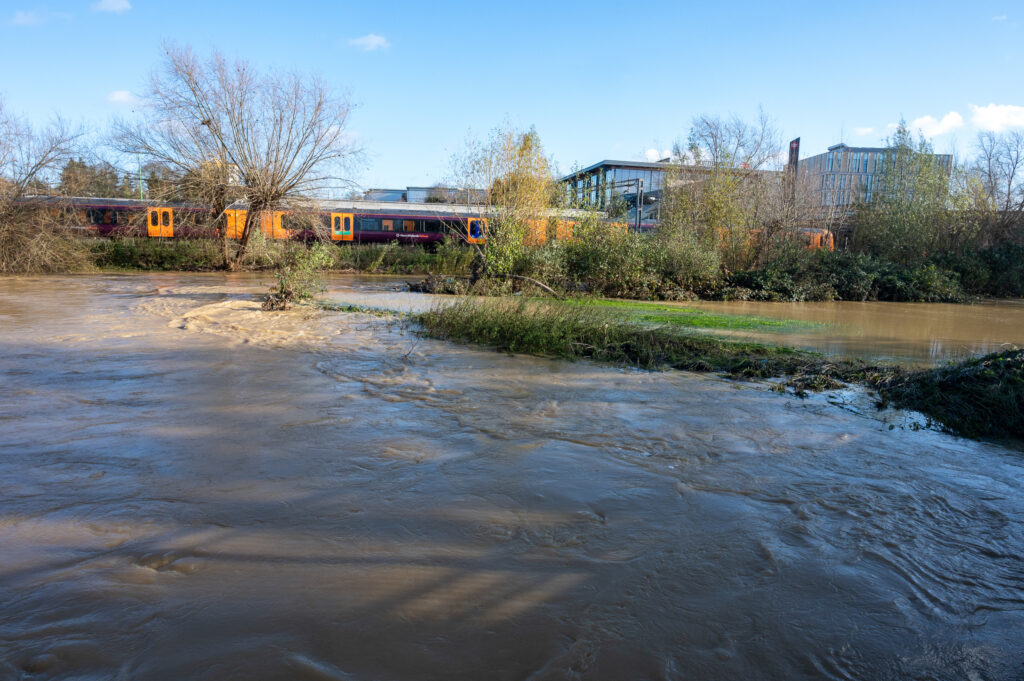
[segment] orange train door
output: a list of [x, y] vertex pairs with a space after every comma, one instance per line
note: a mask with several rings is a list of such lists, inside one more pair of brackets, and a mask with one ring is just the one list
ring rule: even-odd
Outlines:
[[547, 234], [548, 220], [543, 220], [527, 219], [527, 231], [524, 240], [524, 244], [532, 246], [538, 246], [544, 244], [547, 240]]
[[485, 242], [487, 220], [484, 218], [470, 218], [467, 222], [467, 239], [470, 244], [481, 244]]
[[350, 213], [331, 213], [331, 239], [335, 241], [353, 241], [353, 230], [354, 216]]
[[225, 211], [227, 220], [227, 227], [226, 234], [227, 238], [240, 239], [244, 230], [247, 214], [246, 210], [229, 209]]
[[556, 239], [563, 241], [569, 241], [573, 240], [575, 223], [571, 221], [558, 220], [556, 224]]
[[289, 236], [288, 232], [282, 227], [282, 221], [283, 211], [274, 211], [272, 212], [264, 212], [261, 218], [261, 228], [267, 238], [274, 239], [287, 239]]
[[169, 207], [148, 207], [147, 234], [151, 237], [173, 237], [173, 209]]

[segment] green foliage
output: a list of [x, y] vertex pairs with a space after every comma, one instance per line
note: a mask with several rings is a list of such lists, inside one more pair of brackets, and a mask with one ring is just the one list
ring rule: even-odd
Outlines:
[[283, 261], [276, 273], [277, 283], [272, 286], [263, 303], [263, 310], [285, 310], [292, 302], [310, 300], [326, 288], [323, 278], [323, 271], [332, 264], [332, 255], [323, 244], [316, 243], [308, 248], [302, 245], [291, 245], [286, 249]]
[[914, 139], [905, 123], [901, 122], [881, 159], [883, 169], [875, 174], [877, 184], [870, 201], [862, 201], [855, 206], [853, 249], [903, 264], [921, 263], [937, 252], [953, 245], [950, 238], [963, 242], [975, 228], [969, 224], [959, 224], [971, 215], [966, 211], [975, 192], [968, 184], [951, 182], [951, 171], [934, 152], [929, 142], [922, 137]]
[[818, 251], [804, 251], [793, 257], [773, 261], [758, 269], [734, 273], [727, 278], [726, 296], [755, 300], [799, 301], [844, 300], [864, 300], [931, 302], [965, 302], [969, 297], [960, 285], [957, 276], [930, 263], [903, 265], [861, 253]]
[[164, 271], [208, 271], [219, 269], [223, 262], [218, 242], [207, 239], [177, 239], [171, 240], [124, 237], [126, 238], [98, 239], [90, 243], [92, 256], [97, 267], [117, 269], [134, 269]]
[[[437, 246], [433, 253], [419, 246], [396, 246], [389, 244], [350, 244], [321, 246], [330, 261], [324, 269], [334, 271], [354, 271], [387, 274], [424, 274], [428, 273], [465, 275], [473, 256], [472, 250], [457, 241], [449, 240]], [[103, 268], [169, 271], [209, 271], [223, 268], [219, 241], [208, 239], [158, 239], [121, 237], [110, 239], [95, 239], [88, 245], [95, 266]], [[242, 264], [245, 269], [254, 270], [276, 269], [284, 263], [288, 248], [294, 245], [253, 235], [249, 251]]]
[[993, 247], [977, 250], [964, 249], [959, 251], [940, 254], [933, 260], [938, 267], [957, 274], [964, 288], [974, 294], [998, 297], [1024, 297], [1024, 244], [1005, 243]]

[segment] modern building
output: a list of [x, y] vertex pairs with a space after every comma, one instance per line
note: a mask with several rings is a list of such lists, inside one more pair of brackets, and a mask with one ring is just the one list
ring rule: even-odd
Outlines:
[[638, 197], [642, 205], [641, 223], [655, 222], [660, 219], [660, 200], [666, 174], [673, 165], [667, 158], [657, 162], [640, 162], [605, 160], [564, 176], [560, 181], [566, 188], [571, 205], [604, 210], [628, 222], [635, 222]]
[[[827, 152], [799, 160], [798, 165], [798, 182], [811, 195], [813, 202], [824, 210], [832, 209], [849, 210], [859, 200], [871, 201], [878, 188], [879, 177], [886, 163], [891, 157], [892, 149], [875, 147], [851, 147], [841, 143], [828, 148]], [[952, 156], [947, 154], [935, 154], [934, 159], [948, 174], [952, 169]]]

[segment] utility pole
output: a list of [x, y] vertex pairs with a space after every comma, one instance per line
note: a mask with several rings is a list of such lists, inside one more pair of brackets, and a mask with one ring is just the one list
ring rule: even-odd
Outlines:
[[641, 228], [642, 216], [644, 182], [642, 178], [637, 178], [636, 203], [636, 210], [635, 231], [639, 232]]
[[137, 151], [138, 171], [138, 180], [137, 182], [139, 195], [139, 199], [142, 200], [143, 198], [142, 179], [142, 175], [141, 154]]

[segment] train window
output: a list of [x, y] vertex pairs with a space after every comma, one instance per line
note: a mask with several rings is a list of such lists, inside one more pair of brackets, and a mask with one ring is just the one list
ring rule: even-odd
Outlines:
[[471, 220], [469, 224], [469, 231], [471, 238], [476, 239], [482, 238], [483, 234], [482, 226], [480, 220]]
[[380, 231], [380, 220], [373, 218], [360, 218], [359, 223], [359, 229], [363, 231]]
[[416, 221], [412, 220], [404, 220], [404, 230], [407, 232], [411, 232], [416, 231]]
[[161, 211], [161, 218], [162, 226], [170, 226], [170, 211]]
[[423, 223], [423, 231], [430, 233], [437, 233], [441, 232], [441, 225], [439, 221], [433, 220], [424, 220]]
[[383, 219], [382, 222], [382, 227], [383, 231], [394, 231], [394, 227], [393, 223], [394, 221], [390, 219]]
[[334, 231], [337, 232], [341, 232], [341, 218], [335, 215], [334, 220]]
[[158, 226], [158, 215], [157, 211], [154, 211], [150, 213], [150, 224], [153, 226]]
[[351, 232], [351, 218], [347, 216], [344, 219], [344, 233], [348, 233]]

